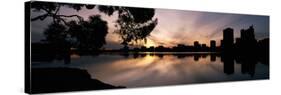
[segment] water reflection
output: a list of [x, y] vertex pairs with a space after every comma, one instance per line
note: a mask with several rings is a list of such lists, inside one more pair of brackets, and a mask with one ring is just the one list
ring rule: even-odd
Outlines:
[[226, 56], [221, 56], [220, 54], [198, 53], [123, 53], [113, 54], [101, 54], [95, 57], [89, 56], [79, 56], [75, 55], [70, 64], [64, 65], [62, 61], [57, 61], [51, 62], [54, 64], [33, 64], [33, 67], [49, 67], [47, 66], [54, 67], [62, 66], [65, 67], [71, 67], [85, 69], [90, 73], [92, 77], [96, 78], [106, 83], [117, 85], [122, 85], [128, 87], [158, 86], [163, 85], [173, 85], [178, 84], [199, 83], [208, 82], [229, 81], [244, 80], [261, 79], [269, 79], [269, 68], [268, 63], [263, 63], [266, 61], [260, 61], [256, 59], [251, 58]]
[[233, 74], [234, 72], [234, 60], [233, 56], [226, 55], [221, 57], [222, 59], [223, 64], [224, 62], [224, 73], [227, 74]]

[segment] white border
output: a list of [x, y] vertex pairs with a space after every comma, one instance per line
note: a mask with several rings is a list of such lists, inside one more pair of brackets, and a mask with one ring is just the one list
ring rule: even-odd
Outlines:
[[[174, 9], [178, 9], [200, 11], [218, 12], [235, 13], [249, 14], [266, 15], [270, 15], [270, 49], [271, 53], [270, 68], [270, 80], [260, 81], [254, 81], [232, 82], [220, 83], [200, 84], [192, 85], [170, 86], [164, 87], [142, 88], [119, 90], [84, 91], [82, 92], [56, 93], [53, 95], [62, 95], [66, 94], [73, 95], [139, 95], [197, 95], [213, 95], [211, 94], [220, 95], [263, 95], [280, 94], [279, 87], [281, 79], [280, 69], [281, 65], [279, 55], [281, 47], [280, 46], [281, 34], [280, 25], [281, 17], [279, 7], [281, 3], [276, 0], [206, 0], [47, 0], [50, 1], [54, 1], [78, 3], [88, 3], [95, 4], [114, 5], [157, 8]], [[0, 64], [0, 95], [20, 95], [25, 94], [24, 91], [24, 1], [28, 0], [6, 0], [1, 2], [1, 16], [0, 25], [1, 23], [0, 40], [1, 49], [0, 56], [1, 61]]]

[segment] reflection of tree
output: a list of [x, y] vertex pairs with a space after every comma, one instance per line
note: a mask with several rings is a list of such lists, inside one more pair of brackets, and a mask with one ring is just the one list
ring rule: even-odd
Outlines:
[[[102, 47], [105, 43], [105, 37], [107, 33], [107, 22], [103, 21], [99, 16], [91, 16], [89, 21], [85, 21], [81, 16], [74, 14], [70, 15], [66, 15], [58, 14], [62, 7], [67, 7], [74, 10], [79, 11], [84, 7], [87, 9], [94, 9], [96, 6], [95, 5], [79, 4], [55, 3], [51, 2], [40, 2], [36, 1], [31, 3], [32, 11], [37, 12], [43, 12], [42, 14], [35, 17], [31, 18], [31, 21], [44, 20], [49, 17], [54, 21], [48, 28], [50, 29], [45, 30], [45, 34], [47, 37], [46, 41], [48, 42], [54, 40], [60, 40], [55, 43], [66, 42], [74, 42], [71, 47], [77, 47], [89, 50], [96, 50]], [[116, 25], [117, 28], [116, 33], [119, 34], [122, 39], [122, 45], [126, 46], [133, 41], [137, 42], [139, 40], [145, 40], [145, 39], [155, 27], [157, 23], [157, 19], [151, 20], [154, 15], [154, 9], [134, 8], [124, 7], [110, 6], [106, 6], [98, 5], [97, 8], [100, 12], [104, 13], [110, 17], [114, 12], [118, 12], [118, 19]], [[50, 31], [54, 29], [56, 31]], [[68, 21], [71, 19], [73, 21]]]

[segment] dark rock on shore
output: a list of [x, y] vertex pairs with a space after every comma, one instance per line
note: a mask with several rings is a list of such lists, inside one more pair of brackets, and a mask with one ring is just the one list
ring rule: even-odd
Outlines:
[[86, 70], [77, 69], [73, 68], [33, 68], [31, 71], [31, 93], [42, 93], [59, 92], [72, 91], [91, 90], [110, 89], [122, 88], [126, 88], [122, 86], [115, 86], [108, 84], [102, 82], [96, 79], [92, 79], [91, 77]]

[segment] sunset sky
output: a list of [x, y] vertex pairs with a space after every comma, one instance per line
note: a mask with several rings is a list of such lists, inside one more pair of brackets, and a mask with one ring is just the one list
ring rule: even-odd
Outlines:
[[[159, 9], [155, 9], [155, 13], [154, 18], [158, 18], [158, 23], [148, 38], [148, 42], [144, 45], [148, 47], [151, 46], [157, 46], [162, 45], [168, 47], [176, 46], [178, 44], [193, 45], [193, 42], [196, 41], [207, 44], [209, 47], [210, 40], [216, 40], [216, 44], [220, 46], [220, 41], [222, 38], [222, 30], [228, 27], [234, 28], [234, 34], [235, 38], [240, 36], [240, 30], [248, 28], [250, 25], [254, 25], [255, 33], [257, 39], [269, 38], [269, 17], [267, 16], [248, 15], [234, 14], [216, 13], [204, 12], [200, 12], [181, 10]], [[108, 22], [109, 32], [106, 37], [107, 44], [103, 47], [110, 49], [118, 49], [122, 47], [120, 44], [121, 40], [117, 34], [113, 33], [115, 29], [114, 25], [117, 18], [117, 14], [116, 12], [111, 16], [107, 16], [99, 12], [96, 8], [91, 10], [84, 8], [80, 11], [78, 11], [64, 7], [58, 13], [68, 15], [77, 14], [81, 16], [86, 19], [91, 15], [95, 15], [100, 14], [103, 20], [105, 20]], [[43, 34], [44, 28], [45, 30], [52, 20], [48, 18], [42, 21], [35, 21], [31, 23], [31, 28], [32, 42], [37, 42], [45, 38]], [[32, 12], [30, 17], [34, 17], [43, 13]]]

